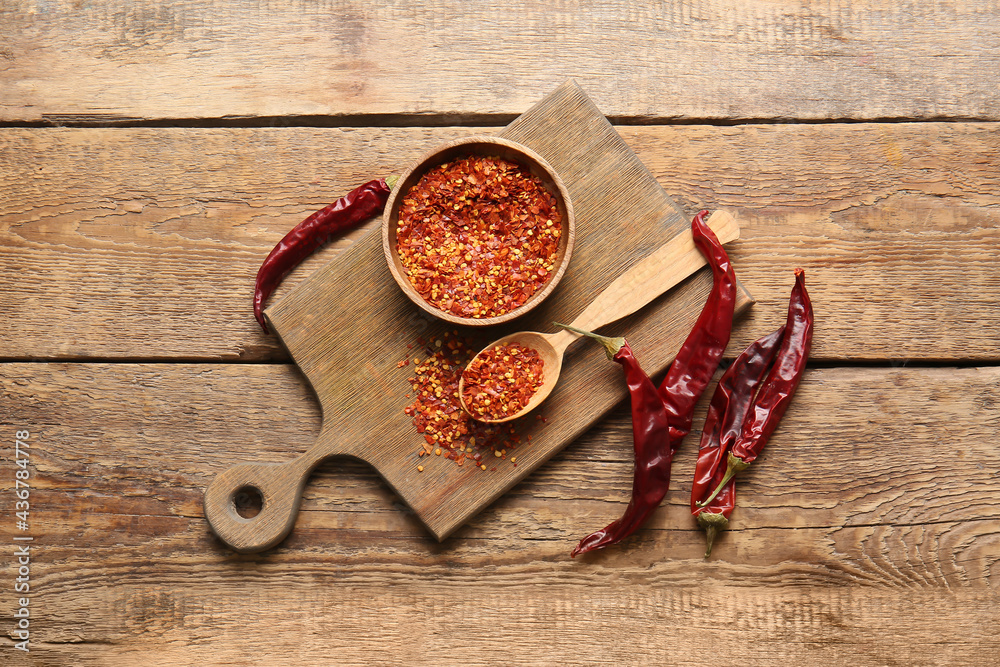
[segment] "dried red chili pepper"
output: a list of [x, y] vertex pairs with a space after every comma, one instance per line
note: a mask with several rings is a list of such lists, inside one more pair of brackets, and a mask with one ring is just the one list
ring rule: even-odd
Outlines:
[[376, 215], [380, 214], [384, 208], [396, 178], [388, 177], [367, 182], [336, 201], [311, 215], [297, 225], [282, 238], [265, 259], [257, 273], [253, 305], [255, 317], [266, 334], [268, 329], [263, 316], [263, 304], [283, 278], [288, 273], [329, 239], [332, 235], [350, 230]]
[[705, 222], [710, 212], [703, 210], [692, 219], [692, 230], [695, 244], [706, 258], [713, 272], [713, 287], [694, 327], [677, 354], [659, 388], [659, 392], [670, 420], [672, 448], [676, 448], [691, 429], [695, 405], [711, 380], [721, 360], [730, 338], [736, 298], [736, 279], [729, 257], [714, 233]]
[[603, 344], [609, 357], [622, 366], [629, 391], [631, 404], [635, 466], [631, 499], [622, 517], [600, 530], [582, 539], [570, 556], [576, 555], [617, 543], [630, 535], [642, 525], [648, 517], [659, 505], [668, 488], [671, 462], [668, 445], [669, 427], [667, 416], [655, 385], [641, 368], [625, 338], [610, 338], [571, 328], [572, 330], [594, 338]]
[[704, 507], [711, 503], [723, 486], [737, 474], [747, 468], [757, 457], [770, 438], [788, 407], [803, 375], [811, 346], [813, 327], [813, 310], [805, 286], [803, 269], [795, 269], [796, 281], [791, 294], [785, 328], [785, 334], [773, 365], [767, 377], [753, 401], [751, 409], [744, 421], [739, 435], [728, 452], [726, 471], [715, 490], [706, 500], [696, 503], [696, 507]]
[[[714, 539], [719, 532], [727, 527], [729, 518], [735, 506], [735, 479], [724, 481], [726, 455], [740, 434], [746, 416], [750, 410], [757, 388], [774, 359], [786, 328], [783, 326], [771, 334], [756, 341], [737, 357], [720, 379], [710, 403], [702, 433], [691, 496], [691, 509], [699, 524], [707, 533], [706, 559], [710, 556]], [[721, 489], [714, 499], [703, 507], [697, 505], [710, 491], [720, 485]]]
[[[632, 497], [623, 518], [583, 539], [573, 552], [572, 556], [619, 542], [632, 534], [659, 505], [669, 488], [672, 457], [684, 436], [690, 431], [695, 404], [711, 379], [729, 341], [735, 304], [735, 277], [729, 258], [715, 234], [705, 222], [709, 211], [702, 211], [691, 221], [695, 244], [706, 258], [713, 272], [713, 288], [694, 327], [682, 346], [657, 392], [659, 407], [639, 389], [651, 383], [646, 376], [646, 385], [636, 379], [636, 388], [629, 382], [632, 405], [635, 463]], [[605, 345], [610, 357], [626, 366], [626, 374], [642, 373], [630, 350], [623, 354], [613, 353], [613, 344], [621, 340], [620, 351], [628, 348], [624, 339], [609, 339], [575, 329], [570, 329], [598, 339]], [[663, 415], [667, 421], [666, 431], [659, 427]], [[637, 412], [637, 404], [646, 406]]]

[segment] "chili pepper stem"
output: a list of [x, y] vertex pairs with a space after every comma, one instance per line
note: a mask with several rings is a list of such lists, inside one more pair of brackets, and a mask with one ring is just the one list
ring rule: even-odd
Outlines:
[[697, 519], [700, 526], [706, 531], [707, 547], [704, 557], [706, 560], [710, 557], [714, 541], [717, 535], [728, 526], [729, 521], [723, 514], [719, 513], [704, 512], [697, 515]]
[[727, 483], [737, 474], [748, 468], [750, 464], [737, 457], [730, 451], [727, 458], [727, 469], [724, 477], [714, 491], [705, 500], [694, 503], [698, 507], [705, 507], [713, 500]]
[[391, 175], [384, 178], [386, 183], [386, 184], [391, 191], [394, 188], [399, 179], [399, 175]]
[[572, 326], [563, 324], [556, 322], [552, 322], [555, 326], [563, 328], [575, 333], [580, 334], [595, 339], [603, 345], [607, 353], [608, 359], [613, 359], [625, 344], [625, 340], [622, 336], [614, 338], [602, 336], [592, 332], [576, 328]]

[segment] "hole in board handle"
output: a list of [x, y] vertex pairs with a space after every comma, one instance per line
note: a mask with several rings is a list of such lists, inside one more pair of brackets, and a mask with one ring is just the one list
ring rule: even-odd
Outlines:
[[235, 491], [232, 497], [232, 503], [234, 511], [241, 517], [245, 519], [251, 519], [257, 516], [263, 510], [263, 495], [259, 489], [250, 485], [246, 485]]

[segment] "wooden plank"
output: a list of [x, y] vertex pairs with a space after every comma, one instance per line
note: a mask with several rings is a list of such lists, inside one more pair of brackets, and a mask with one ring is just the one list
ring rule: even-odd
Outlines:
[[[499, 128], [373, 129], [14, 129], [0, 129], [0, 134], [0, 213], [0, 277], [6, 286], [0, 298], [7, 315], [0, 324], [0, 359], [165, 359], [288, 360], [275, 338], [261, 334], [250, 309], [253, 275], [270, 248], [297, 221], [374, 174], [390, 174], [438, 143]], [[1000, 271], [994, 251], [1000, 241], [1000, 130], [991, 123], [926, 124], [621, 127], [620, 132], [663, 186], [690, 214], [701, 207], [734, 209], [744, 234], [733, 247], [734, 262], [759, 304], [736, 331], [732, 349], [738, 349], [780, 322], [795, 265], [804, 265], [819, 318], [813, 356], [816, 360], [1000, 360]], [[364, 229], [330, 246], [288, 277], [275, 300], [364, 233]]]
[[[229, 568], [235, 575], [221, 581], [200, 574], [197, 587], [185, 575], [132, 577], [98, 594], [83, 581], [77, 590], [59, 592], [67, 618], [53, 619], [59, 628], [45, 633], [50, 639], [32, 645], [31, 664], [14, 656], [9, 665], [143, 665], [341, 664], [360, 665], [587, 665], [668, 664], [689, 667], [710, 664], [761, 666], [780, 664], [927, 666], [986, 664], [999, 647], [996, 596], [988, 592], [946, 591], [873, 592], [864, 588], [740, 587], [714, 583], [692, 588], [661, 582], [628, 582], [596, 588], [586, 582], [553, 584], [539, 577], [508, 584], [491, 572], [475, 581], [400, 579], [375, 587], [333, 575], [327, 567], [290, 576], [274, 571], [250, 579], [235, 562]], [[113, 609], [117, 616], [94, 619], [96, 610]], [[91, 619], [86, 626], [69, 627], [68, 619]]]
[[[782, 558], [802, 559], [818, 577], [857, 570], [875, 585], [895, 586], [892, 570], [910, 572], [938, 585], [966, 586], [995, 579], [987, 557], [999, 545], [995, 519], [1000, 515], [1000, 456], [990, 438], [1000, 410], [1000, 369], [837, 369], [810, 370], [786, 418], [760, 461], [740, 482], [738, 508], [733, 517], [732, 539], [746, 531], [785, 530], [791, 536], [788, 548], [768, 543], [770, 550], [718, 547], [718, 561], [736, 566], [781, 566]], [[88, 542], [191, 552], [225, 552], [211, 536], [201, 514], [201, 495], [208, 482], [239, 455], [262, 461], [281, 461], [311, 445], [320, 424], [319, 409], [297, 371], [286, 365], [176, 364], [91, 364], [3, 364], [3, 423], [31, 430], [38, 519], [56, 536], [87, 530]], [[363, 557], [386, 562], [446, 553], [472, 561], [495, 557], [492, 545], [502, 544], [511, 559], [565, 556], [582, 532], [605, 522], [624, 507], [631, 481], [631, 438], [628, 410], [622, 409], [515, 488], [440, 547], [364, 465], [342, 461], [323, 465], [307, 488], [301, 525], [281, 548], [266, 557], [268, 562], [294, 560], [319, 548], [329, 558]], [[659, 558], [667, 551], [682, 559], [700, 558], [703, 541], [689, 515], [688, 501], [697, 441], [706, 399], [695, 415], [695, 427], [675, 460], [672, 490], [644, 534], [620, 548], [604, 550], [585, 562], [626, 566], [633, 558]], [[931, 537], [967, 525], [982, 533], [981, 553], [968, 552], [960, 563], [953, 545]], [[158, 547], [148, 543], [164, 526], [137, 524], [124, 533], [111, 528], [114, 522], [146, 515], [174, 523]], [[924, 527], [906, 538], [920, 556], [885, 546], [870, 534], [877, 529], [909, 531]], [[824, 536], [801, 541], [794, 536], [800, 528]], [[192, 540], [194, 530], [197, 541], [182, 547], [175, 540]], [[837, 545], [839, 539], [858, 539], [858, 543]], [[422, 438], [413, 431], [414, 451]]]
[[[251, 450], [262, 459], [284, 457], [309, 443], [320, 424], [319, 412], [295, 369], [283, 364], [0, 364], [0, 412], [8, 429], [30, 429], [32, 452], [33, 618], [32, 660], [37, 664], [241, 662], [264, 657], [317, 663], [327, 654], [346, 664], [505, 663], [501, 652], [530, 655], [533, 662], [592, 664], [595, 654], [615, 663], [663, 661], [704, 665], [709, 656], [748, 665], [784, 664], [967, 664], [1000, 647], [996, 592], [1000, 551], [1000, 456], [993, 442], [1000, 411], [1000, 369], [811, 369], [774, 440], [740, 486], [738, 507], [710, 562], [701, 560], [703, 542], [686, 509], [695, 443], [706, 406], [701, 402], [694, 431], [677, 455], [673, 488], [650, 525], [624, 544], [574, 561], [567, 556], [576, 540], [623, 509], [630, 479], [628, 415], [621, 409], [442, 544], [436, 544], [372, 473], [355, 463], [326, 463], [310, 485], [296, 531], [278, 550], [250, 556], [236, 556], [214, 540], [200, 512], [200, 493], [214, 474]], [[0, 621], [13, 626], [13, 600], [0, 602]]]
[[0, 9], [0, 120], [105, 123], [155, 119], [256, 118], [280, 124], [282, 117], [303, 116], [320, 123], [364, 114], [425, 122], [514, 117], [565, 80], [574, 77], [608, 115], [644, 121], [666, 119], [997, 119], [1000, 114], [1000, 92], [985, 73], [1000, 70], [1000, 27], [996, 2], [886, 3], [833, 2], [796, 5], [759, 0], [703, 0], [668, 4], [616, 1], [599, 7], [520, 1], [506, 4], [502, 12], [483, 12], [459, 0], [385, 4], [346, 0], [319, 3], [192, 0], [171, 3], [141, 2], [38, 3], [31, 0], [7, 0]]

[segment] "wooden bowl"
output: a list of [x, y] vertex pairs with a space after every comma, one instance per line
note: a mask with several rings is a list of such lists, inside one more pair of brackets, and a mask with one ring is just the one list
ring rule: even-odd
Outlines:
[[[401, 175], [389, 198], [384, 212], [382, 232], [384, 251], [390, 271], [404, 293], [419, 307], [434, 316], [452, 323], [470, 326], [487, 326], [508, 322], [530, 311], [540, 303], [553, 291], [568, 267], [575, 235], [574, 214], [569, 195], [560, 177], [542, 157], [523, 145], [497, 137], [477, 136], [454, 141], [444, 145], [427, 154]], [[470, 155], [479, 155], [497, 157], [519, 163], [540, 179], [555, 199], [562, 218], [562, 231], [554, 265], [546, 283], [518, 308], [495, 317], [477, 318], [462, 317], [443, 310], [424, 300], [411, 283], [397, 253], [397, 233], [399, 209], [403, 198], [428, 170], [451, 160]]]

